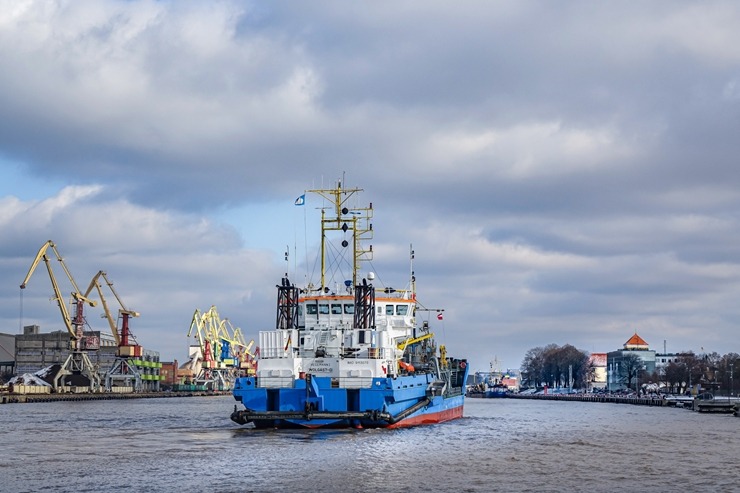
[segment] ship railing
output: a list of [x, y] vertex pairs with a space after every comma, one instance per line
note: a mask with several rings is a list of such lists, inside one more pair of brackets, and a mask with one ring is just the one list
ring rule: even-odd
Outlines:
[[[340, 357], [346, 359], [389, 359], [394, 357], [394, 352], [393, 348], [364, 348], [360, 349], [354, 348], [323, 348], [319, 350], [313, 349], [302, 349], [295, 353], [296, 356], [302, 358], [317, 358], [321, 357], [332, 358]], [[269, 359], [272, 354], [267, 352], [268, 356], [260, 356], [264, 359]]]
[[[331, 388], [371, 388], [373, 384], [373, 376], [365, 377], [331, 377]], [[279, 377], [261, 376], [256, 378], [256, 388], [295, 388], [295, 377]]]
[[273, 359], [288, 358], [293, 356], [293, 352], [290, 348], [287, 350], [282, 347], [267, 347], [263, 348], [260, 348], [260, 359]]
[[331, 384], [332, 382], [332, 388], [371, 388], [373, 383], [373, 377], [341, 377], [337, 378], [333, 378]]
[[292, 376], [288, 377], [277, 377], [261, 376], [256, 378], [256, 387], [261, 388], [293, 388], [295, 380]]

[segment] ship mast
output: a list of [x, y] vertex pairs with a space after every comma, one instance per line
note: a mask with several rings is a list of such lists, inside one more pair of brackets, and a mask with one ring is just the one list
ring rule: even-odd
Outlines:
[[[357, 274], [360, 262], [372, 259], [372, 245], [366, 250], [362, 245], [361, 240], [372, 239], [372, 225], [370, 221], [373, 215], [372, 203], [366, 208], [351, 208], [346, 205], [352, 195], [363, 190], [358, 188], [342, 189], [342, 183], [338, 182], [336, 188], [330, 189], [314, 189], [305, 191], [320, 195], [331, 202], [332, 206], [321, 208], [321, 290], [326, 291], [326, 235], [328, 231], [352, 231], [353, 260], [352, 265], [352, 285], [357, 286]], [[333, 215], [327, 217], [327, 211], [333, 207]], [[350, 243], [343, 239], [342, 247], [346, 248]]]
[[410, 245], [410, 284], [411, 296], [414, 301], [416, 298], [416, 289], [414, 268], [413, 265], [415, 257], [415, 253], [413, 249], [413, 245]]

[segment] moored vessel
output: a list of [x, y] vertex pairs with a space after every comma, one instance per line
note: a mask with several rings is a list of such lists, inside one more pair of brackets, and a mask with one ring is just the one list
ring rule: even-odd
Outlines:
[[[351, 207], [350, 202], [362, 189], [344, 189], [340, 181], [334, 189], [307, 190], [324, 198], [326, 206], [321, 208], [320, 281], [299, 288], [285, 276], [277, 287], [276, 330], [259, 332], [259, 352], [256, 375], [236, 379], [233, 396], [245, 409], [236, 407], [230, 418], [238, 424], [251, 424], [259, 428], [391, 428], [438, 423], [462, 417], [468, 368], [466, 360], [449, 356], [444, 345], [438, 345], [427, 320], [419, 322], [421, 313], [437, 312], [441, 320], [441, 310], [428, 310], [417, 303], [412, 249], [410, 253], [410, 277], [407, 288], [374, 287], [375, 277], [371, 271], [360, 279], [361, 262], [372, 260], [372, 246], [366, 247], [363, 243], [373, 237], [373, 206]], [[345, 278], [338, 283], [336, 269], [331, 274], [327, 266], [348, 266]], [[306, 203], [304, 194], [298, 204]]]

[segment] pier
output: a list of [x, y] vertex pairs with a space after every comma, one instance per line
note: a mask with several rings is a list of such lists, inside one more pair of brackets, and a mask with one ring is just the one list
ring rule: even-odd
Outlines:
[[740, 398], [724, 398], [720, 397], [711, 399], [697, 399], [689, 397], [682, 397], [652, 398], [612, 395], [566, 394], [507, 394], [506, 398], [519, 399], [550, 400], [562, 401], [595, 402], [664, 407], [677, 407], [689, 409], [703, 413], [716, 413], [733, 414], [740, 417]]
[[6, 393], [0, 394], [0, 404], [23, 403], [33, 403], [66, 401], [120, 400], [134, 399], [155, 398], [194, 397], [225, 395], [230, 395], [231, 391], [193, 391], [191, 392], [181, 391], [179, 392], [153, 392], [131, 393], [75, 393], [41, 394], [16, 394]]
[[506, 398], [525, 399], [547, 400], [568, 401], [591, 402], [598, 402], [652, 406], [657, 406], [661, 407], [665, 406], [676, 405], [664, 399], [646, 398], [640, 398], [624, 396], [610, 395], [563, 394], [508, 394]]

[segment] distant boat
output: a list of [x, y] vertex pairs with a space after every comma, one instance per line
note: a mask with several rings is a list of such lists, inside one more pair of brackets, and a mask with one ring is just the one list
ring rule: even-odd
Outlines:
[[[437, 345], [428, 321], [418, 322], [423, 310], [417, 303], [412, 249], [410, 254], [411, 270], [408, 289], [382, 288], [377, 297], [373, 272], [360, 279], [358, 274], [360, 261], [372, 259], [372, 249], [362, 245], [362, 241], [372, 238], [372, 206], [351, 209], [347, 200], [361, 189], [343, 189], [340, 182], [334, 189], [308, 190], [327, 199], [329, 205], [321, 209], [321, 264], [320, 281], [298, 288], [286, 277], [278, 284], [276, 330], [259, 332], [259, 351], [256, 376], [237, 378], [233, 391], [234, 398], [245, 407], [239, 410], [237, 405], [230, 418], [238, 424], [251, 424], [258, 428], [392, 428], [444, 422], [462, 417], [465, 397], [464, 387], [468, 373], [467, 360], [449, 357], [444, 345]], [[339, 282], [329, 279], [329, 264], [333, 269], [348, 264], [351, 277]], [[335, 252], [344, 259], [328, 261], [329, 252]], [[329, 241], [330, 235], [339, 236], [338, 246]], [[296, 201], [296, 205], [306, 204], [305, 193]], [[437, 312], [437, 319], [442, 320], [442, 310], [425, 310]]]
[[491, 364], [491, 371], [487, 372], [475, 372], [474, 377], [474, 384], [468, 388], [466, 395], [472, 398], [499, 398], [506, 397], [509, 391], [508, 387], [504, 382], [505, 375], [500, 370], [498, 366], [498, 361], [496, 358]]

